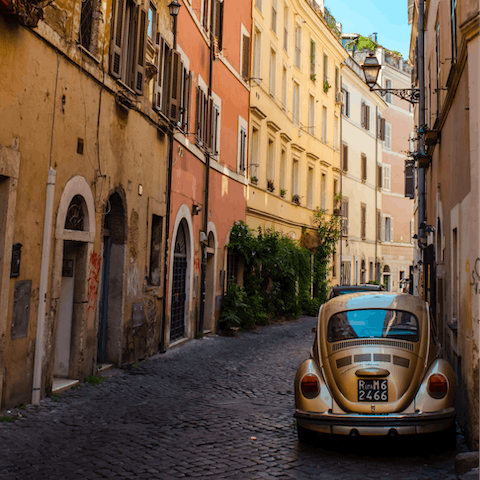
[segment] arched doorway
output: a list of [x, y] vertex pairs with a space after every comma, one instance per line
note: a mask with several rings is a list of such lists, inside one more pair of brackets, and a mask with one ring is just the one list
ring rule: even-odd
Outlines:
[[63, 240], [62, 265], [61, 271], [60, 294], [58, 304], [58, 320], [56, 332], [54, 376], [62, 378], [70, 378], [77, 377], [78, 373], [75, 365], [76, 351], [79, 345], [78, 339], [82, 334], [81, 329], [83, 317], [85, 313], [85, 300], [87, 293], [86, 275], [88, 263], [88, 244], [83, 239], [83, 233], [88, 230], [88, 210], [83, 195], [74, 195], [68, 206], [63, 227], [63, 232], [69, 232], [68, 239]]
[[119, 193], [115, 192], [109, 198], [106, 205], [103, 234], [103, 241], [102, 287], [100, 299], [97, 358], [98, 362], [111, 362], [119, 365], [121, 361], [123, 330], [123, 317], [124, 272], [126, 240], [126, 228], [124, 204]]
[[188, 228], [186, 221], [182, 219], [178, 227], [175, 241], [174, 254], [172, 284], [171, 310], [170, 325], [170, 343], [185, 337], [185, 323], [187, 294], [187, 278], [188, 260], [187, 256], [188, 250], [187, 242]]
[[387, 264], [383, 269], [383, 285], [386, 290], [389, 291], [391, 290], [391, 279], [390, 268]]

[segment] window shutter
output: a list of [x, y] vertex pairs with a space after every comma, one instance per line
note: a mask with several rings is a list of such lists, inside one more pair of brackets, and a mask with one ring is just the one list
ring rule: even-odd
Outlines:
[[381, 218], [381, 235], [380, 239], [381, 241], [385, 241], [385, 228], [386, 218], [387, 217], [383, 216]]
[[180, 102], [182, 78], [182, 72], [183, 66], [181, 60], [181, 56], [179, 52], [175, 50], [171, 50], [172, 60], [171, 67], [170, 100], [169, 113], [168, 117], [172, 122], [177, 123], [180, 118]]
[[113, 77], [120, 78], [122, 71], [122, 56], [123, 38], [124, 22], [126, 6], [126, 0], [116, 0], [115, 7], [114, 18], [115, 18], [112, 32], [110, 66], [110, 72]]
[[215, 36], [218, 42], [218, 50], [221, 51], [223, 47], [223, 24], [224, 2], [216, 1], [215, 8]]
[[344, 171], [348, 171], [348, 147], [349, 146], [345, 145], [343, 147], [343, 169]]
[[163, 37], [158, 33], [156, 42], [158, 47], [157, 60], [157, 66], [158, 70], [156, 82], [155, 87], [155, 98], [154, 105], [156, 110], [160, 111], [164, 110], [163, 107], [163, 96], [162, 98], [164, 82], [165, 56], [165, 41]]
[[383, 171], [382, 166], [378, 166], [378, 173], [377, 184], [378, 188], [382, 188], [383, 184]]
[[365, 126], [367, 130], [370, 130], [370, 106], [366, 105], [365, 108], [366, 113]]
[[206, 133], [207, 133], [206, 141], [207, 139], [207, 145], [211, 151], [214, 151], [214, 147], [213, 143], [214, 137], [215, 115], [213, 98], [209, 98], [208, 101], [206, 120], [207, 129]]
[[383, 141], [385, 141], [385, 135], [386, 125], [386, 121], [383, 117], [381, 120], [380, 135], [380, 139]]
[[249, 76], [249, 69], [250, 47], [250, 37], [246, 35], [243, 35], [243, 51], [242, 72], [242, 76], [244, 80], [248, 80]]
[[192, 73], [188, 72], [185, 77], [183, 102], [184, 100], [183, 121], [183, 127], [184, 131], [188, 132], [190, 117], [190, 111], [191, 93]]
[[413, 199], [415, 195], [415, 182], [414, 171], [413, 166], [405, 166], [405, 197]]
[[366, 180], [367, 178], [367, 161], [366, 156], [362, 154], [361, 158], [362, 174], [362, 180]]
[[384, 165], [383, 168], [383, 186], [386, 190], [390, 190], [390, 176], [391, 169], [390, 165]]
[[361, 126], [364, 127], [365, 125], [365, 105], [363, 101], [361, 104]]
[[201, 122], [200, 107], [201, 102], [200, 93], [201, 91], [199, 87], [197, 87], [196, 91], [196, 95], [195, 116], [195, 136], [197, 141], [200, 137], [200, 120]]
[[147, 14], [146, 10], [137, 7], [137, 40], [136, 44], [137, 48], [136, 55], [136, 59], [134, 69], [134, 82], [133, 89], [139, 94], [143, 94], [143, 89], [145, 73], [145, 51], [146, 47], [147, 25]]

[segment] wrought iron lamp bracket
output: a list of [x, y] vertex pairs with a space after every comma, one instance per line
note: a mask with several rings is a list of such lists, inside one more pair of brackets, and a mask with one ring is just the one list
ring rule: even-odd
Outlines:
[[371, 87], [369, 91], [374, 91], [379, 93], [383, 97], [390, 93], [412, 104], [419, 103], [420, 97], [420, 90], [415, 88], [407, 89], [395, 89], [379, 88]]

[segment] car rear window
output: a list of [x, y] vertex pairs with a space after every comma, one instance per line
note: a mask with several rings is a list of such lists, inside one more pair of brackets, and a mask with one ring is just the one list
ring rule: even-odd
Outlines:
[[380, 291], [380, 289], [376, 289], [372, 288], [373, 289], [367, 288], [359, 288], [357, 289], [350, 289], [334, 290], [334, 296], [345, 295], [343, 294], [362, 293], [368, 293], [373, 292]]
[[342, 312], [333, 315], [329, 320], [327, 330], [327, 339], [330, 343], [344, 340], [362, 338], [392, 338], [410, 341], [417, 342], [419, 338], [419, 329], [417, 317], [409, 312], [399, 310], [387, 309], [361, 309]]

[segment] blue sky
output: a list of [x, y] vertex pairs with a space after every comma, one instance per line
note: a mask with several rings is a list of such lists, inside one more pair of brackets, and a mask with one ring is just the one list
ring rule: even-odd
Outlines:
[[342, 24], [342, 31], [345, 33], [359, 33], [364, 36], [368, 36], [377, 31], [377, 40], [379, 44], [391, 50], [398, 51], [402, 54], [404, 58], [408, 58], [410, 36], [411, 26], [408, 25], [407, 0], [325, 0], [325, 5], [330, 11], [337, 21]]

